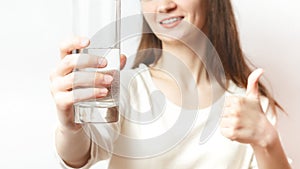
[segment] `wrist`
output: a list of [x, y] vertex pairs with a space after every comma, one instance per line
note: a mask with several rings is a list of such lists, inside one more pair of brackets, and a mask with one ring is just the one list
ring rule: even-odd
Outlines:
[[267, 150], [273, 147], [277, 144], [279, 140], [279, 136], [276, 129], [275, 129], [273, 125], [269, 124], [264, 131], [262, 135], [262, 137], [260, 137], [256, 143], [251, 144], [251, 145], [253, 148], [254, 149], [263, 149]]
[[58, 131], [62, 133], [63, 134], [70, 134], [68, 135], [72, 134], [72, 135], [80, 133], [83, 131], [83, 127], [81, 125], [75, 124], [71, 126], [69, 126], [59, 125], [58, 127]]

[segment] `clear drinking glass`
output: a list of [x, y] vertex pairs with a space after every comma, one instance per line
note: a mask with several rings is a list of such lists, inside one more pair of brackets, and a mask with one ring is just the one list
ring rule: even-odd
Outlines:
[[[75, 73], [75, 80], [82, 77], [76, 75], [79, 72], [98, 73], [99, 72], [112, 75], [113, 77], [112, 85], [108, 87], [109, 91], [106, 97], [99, 99], [91, 99], [74, 104], [75, 122], [78, 123], [109, 123], [118, 121], [119, 117], [119, 87], [120, 51], [120, 46], [119, 42], [120, 36], [120, 0], [72, 0], [73, 14], [73, 32], [75, 36], [89, 37], [90, 41], [90, 45], [86, 49], [73, 51], [73, 53], [79, 53], [92, 55], [106, 58], [107, 62], [107, 66], [104, 68], [92, 68], [74, 69]], [[80, 97], [79, 95], [85, 93], [74, 92], [74, 97]], [[81, 62], [80, 58], [77, 62]]]

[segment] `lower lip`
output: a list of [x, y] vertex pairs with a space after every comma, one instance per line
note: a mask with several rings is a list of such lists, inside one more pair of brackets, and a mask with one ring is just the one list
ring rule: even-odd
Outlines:
[[179, 24], [181, 23], [182, 19], [182, 18], [174, 22], [167, 24], [160, 23], [161, 26], [165, 28], [171, 28], [175, 27]]

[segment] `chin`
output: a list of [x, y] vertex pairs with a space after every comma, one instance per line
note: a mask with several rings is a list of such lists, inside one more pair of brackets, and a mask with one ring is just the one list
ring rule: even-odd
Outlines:
[[182, 38], [177, 36], [178, 37], [175, 37], [171, 35], [160, 34], [156, 34], [156, 35], [158, 38], [159, 39], [163, 42], [161, 43], [170, 44], [181, 44], [183, 42]]

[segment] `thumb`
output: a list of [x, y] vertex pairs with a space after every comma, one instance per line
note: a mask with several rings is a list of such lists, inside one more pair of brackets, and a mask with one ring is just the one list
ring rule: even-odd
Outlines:
[[248, 80], [247, 88], [246, 92], [246, 96], [254, 98], [259, 98], [259, 87], [258, 85], [259, 79], [262, 75], [264, 71], [262, 70], [264, 69], [259, 68], [255, 70], [249, 75]]
[[120, 69], [122, 70], [125, 66], [127, 59], [127, 57], [123, 54], [121, 54], [120, 57]]

